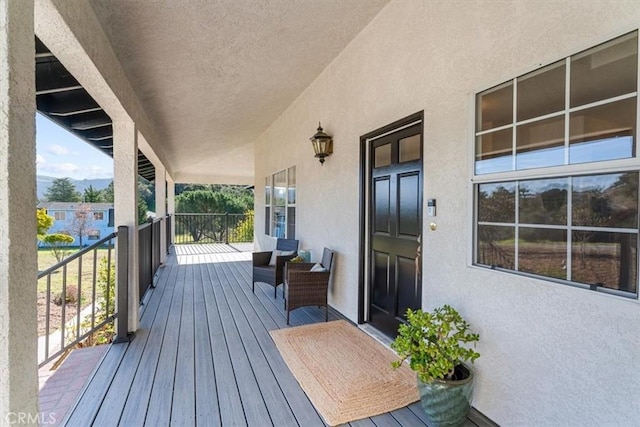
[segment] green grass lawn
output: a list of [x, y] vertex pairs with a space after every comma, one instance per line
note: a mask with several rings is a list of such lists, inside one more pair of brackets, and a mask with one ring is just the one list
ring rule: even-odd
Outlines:
[[[95, 277], [97, 279], [100, 260], [108, 256], [108, 248], [99, 248], [82, 256], [81, 261], [77, 259], [67, 264], [66, 271], [66, 282], [67, 290], [71, 286], [81, 290], [83, 306], [90, 302], [92, 298], [92, 291], [94, 280], [94, 255], [96, 264]], [[45, 276], [38, 281], [37, 289], [39, 293], [47, 291], [47, 277], [50, 277], [50, 284], [52, 297], [62, 292], [64, 275], [61, 267], [49, 276]], [[58, 263], [51, 249], [44, 249], [42, 248], [38, 250], [38, 270], [42, 271]], [[111, 251], [112, 262], [115, 261], [115, 250]], [[77, 252], [77, 249], [72, 249], [71, 255]]]

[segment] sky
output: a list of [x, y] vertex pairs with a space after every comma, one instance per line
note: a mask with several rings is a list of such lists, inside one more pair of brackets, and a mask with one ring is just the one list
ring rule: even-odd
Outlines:
[[41, 176], [60, 177], [67, 177], [78, 180], [104, 178], [113, 178], [113, 162], [111, 158], [84, 141], [78, 138], [60, 126], [38, 113], [36, 117], [37, 170], [37, 174]]

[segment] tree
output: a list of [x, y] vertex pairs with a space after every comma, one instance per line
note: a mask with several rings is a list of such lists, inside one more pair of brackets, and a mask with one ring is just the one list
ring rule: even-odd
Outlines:
[[83, 246], [83, 237], [94, 231], [92, 227], [93, 223], [93, 219], [90, 205], [84, 204], [80, 204], [76, 209], [67, 231], [71, 236], [78, 236], [80, 248]]
[[58, 233], [54, 234], [48, 234], [43, 237], [42, 241], [50, 246], [58, 263], [62, 261], [69, 253], [69, 245], [75, 241], [73, 237], [66, 234]]
[[37, 210], [37, 235], [40, 240], [47, 232], [49, 228], [53, 225], [54, 221], [54, 217], [48, 215], [45, 208]]
[[100, 192], [101, 194], [101, 202], [108, 203], [114, 203], [114, 183], [112, 180], [109, 185]]
[[155, 211], [155, 185], [152, 183], [141, 177], [138, 177], [138, 198], [144, 201], [146, 206], [147, 206], [147, 210]]
[[[214, 192], [210, 190], [197, 190], [193, 191], [186, 191], [176, 197], [176, 212], [181, 213], [221, 214], [228, 213], [243, 213], [243, 205], [238, 199], [226, 193], [220, 192]], [[176, 218], [191, 236], [194, 242], [198, 242], [204, 238], [209, 238], [215, 241], [223, 241], [223, 237], [226, 230], [224, 215], [214, 216], [215, 217], [195, 216], [185, 216]]]
[[139, 197], [138, 200], [138, 205], [137, 209], [138, 217], [138, 224], [142, 224], [146, 222], [147, 222], [147, 216], [148, 208], [146, 203], [143, 199]]
[[86, 203], [97, 203], [101, 202], [102, 198], [101, 195], [102, 197], [101, 191], [94, 189], [92, 185], [88, 185], [90, 186], [84, 190], [83, 197], [83, 202]]
[[47, 201], [54, 202], [77, 202], [81, 201], [81, 194], [76, 189], [70, 178], [55, 178], [52, 183], [45, 193], [44, 196]]

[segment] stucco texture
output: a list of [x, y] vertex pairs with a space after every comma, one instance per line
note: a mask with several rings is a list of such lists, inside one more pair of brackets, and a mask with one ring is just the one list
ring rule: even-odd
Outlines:
[[37, 271], [35, 232], [36, 228], [36, 216], [24, 214], [33, 212], [36, 203], [35, 156], [35, 101], [33, 25], [33, 4], [29, 2], [19, 2], [0, 0], [0, 424], [5, 425], [24, 419], [23, 425], [37, 425], [37, 381], [36, 289], [34, 285]]
[[[357, 320], [358, 301], [359, 177], [359, 136], [424, 109], [424, 199], [438, 198], [437, 232], [424, 229], [423, 307], [430, 308], [447, 303], [457, 307], [482, 337], [477, 350], [483, 355], [476, 363], [478, 375], [474, 406], [501, 425], [637, 425], [640, 421], [640, 340], [637, 333], [640, 316], [639, 301], [604, 295], [568, 286], [470, 267], [472, 200], [470, 189], [473, 115], [473, 93], [634, 29], [640, 25], [640, 3], [633, 1], [535, 1], [391, 1], [256, 142], [256, 237], [259, 247], [272, 247], [273, 241], [264, 235], [264, 177], [294, 164], [297, 168], [296, 238], [318, 258], [326, 245], [338, 253], [329, 302], [352, 320]], [[315, 158], [309, 140], [319, 122], [334, 139], [334, 152], [322, 168]]]

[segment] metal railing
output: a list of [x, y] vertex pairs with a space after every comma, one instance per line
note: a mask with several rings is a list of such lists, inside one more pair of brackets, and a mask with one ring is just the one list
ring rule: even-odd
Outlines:
[[249, 214], [233, 214], [229, 213], [215, 214], [175, 213], [175, 244], [221, 243], [252, 242], [254, 226], [253, 215]]
[[[115, 285], [114, 269], [115, 263], [113, 252], [119, 233], [113, 233], [108, 236], [85, 248], [38, 274], [38, 304], [39, 308], [38, 325], [39, 338], [38, 343], [38, 361], [40, 367], [115, 320], [117, 313], [114, 301]], [[40, 312], [44, 304], [44, 313]]]
[[[116, 343], [129, 341], [128, 325], [129, 241], [129, 228], [121, 225], [117, 231], [72, 255], [38, 274], [39, 307], [38, 326], [39, 331], [38, 354], [38, 362], [40, 367], [97, 333], [108, 325], [116, 322], [115, 331], [109, 329], [107, 340]], [[161, 233], [164, 226], [167, 233], [167, 249], [171, 242], [171, 229], [170, 216], [140, 226], [138, 230], [139, 243], [138, 248], [140, 299], [141, 303], [145, 293], [153, 284], [154, 276], [161, 264]]]
[[138, 231], [139, 287], [139, 292], [141, 303], [145, 294], [149, 288], [153, 286], [154, 277], [161, 264], [161, 231], [163, 226], [163, 222], [170, 218], [166, 217], [165, 218], [157, 219], [151, 223], [147, 223], [139, 226]]
[[172, 242], [172, 221], [173, 219], [171, 215], [167, 215], [166, 218], [166, 253], [169, 254], [170, 249]]

